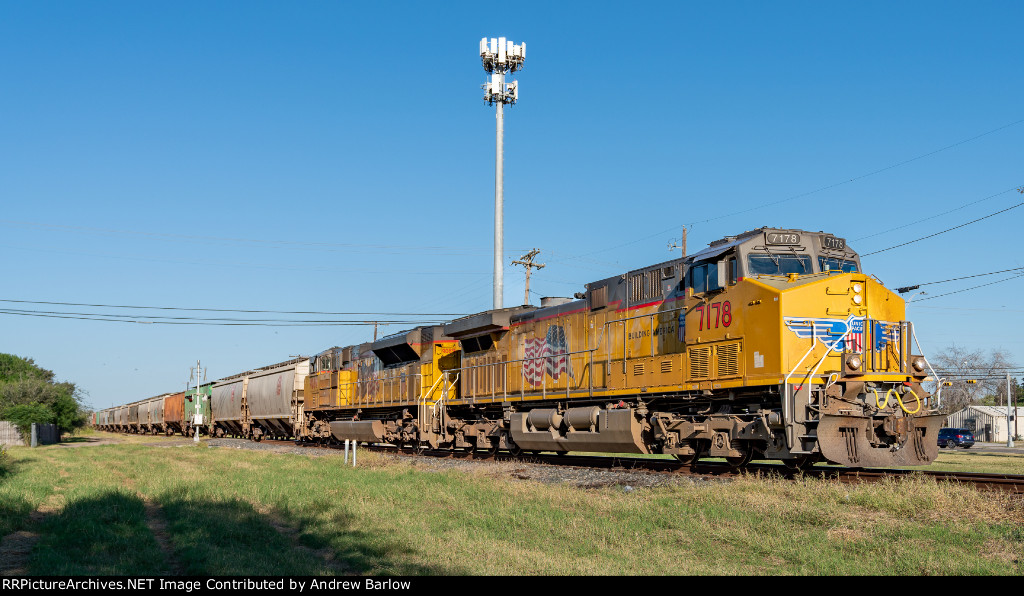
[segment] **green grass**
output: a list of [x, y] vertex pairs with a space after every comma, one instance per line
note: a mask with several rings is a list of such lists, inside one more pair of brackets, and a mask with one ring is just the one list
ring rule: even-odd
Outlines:
[[[40, 535], [28, 565], [33, 574], [325, 575], [330, 574], [414, 575], [775, 574], [1020, 574], [1024, 540], [1021, 500], [919, 477], [875, 484], [850, 485], [808, 478], [796, 482], [753, 477], [625, 492], [620, 488], [585, 489], [515, 480], [508, 475], [514, 464], [481, 467], [479, 471], [428, 471], [363, 451], [358, 468], [344, 467], [340, 458], [187, 446], [159, 448], [140, 439], [132, 443], [73, 448], [11, 449], [9, 472], [0, 478], [0, 534], [28, 528]], [[157, 536], [147, 523], [146, 500], [164, 525]], [[30, 520], [29, 513], [41, 507], [46, 512], [40, 521]], [[939, 459], [965, 457], [959, 452]]]

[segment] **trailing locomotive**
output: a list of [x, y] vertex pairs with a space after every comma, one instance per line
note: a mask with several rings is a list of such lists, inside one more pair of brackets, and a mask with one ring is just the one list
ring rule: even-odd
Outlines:
[[937, 455], [937, 432], [942, 423], [921, 383], [926, 378], [926, 359], [912, 353], [913, 326], [905, 318], [904, 301], [861, 270], [859, 257], [840, 237], [800, 230], [762, 228], [719, 240], [696, 254], [591, 283], [574, 299], [546, 300], [542, 307], [524, 306], [484, 312], [436, 326], [420, 327], [357, 346], [329, 348], [308, 360], [308, 375], [300, 381], [296, 370], [288, 408], [272, 427], [246, 414], [218, 408], [218, 387], [238, 380], [218, 382], [213, 389], [213, 425], [241, 435], [286, 434], [308, 441], [350, 440], [420, 447], [479, 450], [662, 453], [687, 461], [719, 456], [740, 467], [754, 458], [779, 460], [796, 467], [824, 460], [849, 466], [928, 465]]

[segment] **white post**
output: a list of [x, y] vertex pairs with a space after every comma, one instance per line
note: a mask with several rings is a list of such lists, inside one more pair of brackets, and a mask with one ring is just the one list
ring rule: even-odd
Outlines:
[[193, 416], [194, 437], [193, 442], [198, 444], [199, 440], [199, 434], [198, 425], [196, 422], [199, 410], [199, 406], [201, 402], [201, 398], [199, 390], [200, 368], [200, 361], [197, 359], [196, 375], [196, 379], [194, 387], [193, 406], [194, 409]]
[[349, 441], [347, 438], [344, 443], [344, 464], [347, 465], [348, 461], [349, 445]]
[[352, 466], [356, 468], [356, 448], [357, 442], [353, 440], [352, 447]]
[[1006, 382], [1007, 392], [1007, 418], [1006, 422], [1007, 432], [1007, 447], [1011, 448], [1014, 447], [1013, 436], [1010, 427], [1011, 417], [1012, 413], [1011, 406], [1011, 380], [1010, 373], [1007, 372]]

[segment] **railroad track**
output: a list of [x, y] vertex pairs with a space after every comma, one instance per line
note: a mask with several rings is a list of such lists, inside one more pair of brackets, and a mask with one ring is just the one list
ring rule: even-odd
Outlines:
[[[921, 474], [938, 480], [972, 485], [981, 490], [1003, 491], [1015, 494], [1024, 494], [1024, 475], [952, 472], [923, 469], [873, 469], [815, 466], [800, 470], [792, 470], [780, 464], [753, 463], [738, 469], [724, 463], [699, 461], [695, 464], [684, 464], [673, 460], [637, 457], [542, 454], [526, 454], [516, 455], [506, 452], [490, 453], [444, 450], [416, 450], [377, 445], [369, 447], [372, 451], [431, 457], [519, 462], [571, 467], [619, 469], [709, 477], [729, 477], [750, 474], [777, 475], [785, 478], [810, 477], [829, 478], [848, 483], [881, 481], [887, 478], [898, 478]], [[335, 444], [324, 445], [304, 442], [265, 439], [264, 442], [297, 445], [313, 448], [344, 449], [343, 445]]]

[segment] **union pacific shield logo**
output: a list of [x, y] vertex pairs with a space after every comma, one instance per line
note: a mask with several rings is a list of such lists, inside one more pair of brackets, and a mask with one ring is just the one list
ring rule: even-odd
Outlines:
[[863, 335], [865, 323], [865, 318], [851, 315], [847, 319], [804, 317], [784, 317], [784, 322], [788, 329], [794, 332], [799, 338], [806, 339], [814, 337], [830, 346], [832, 351], [843, 351], [849, 339], [851, 350], [858, 351], [862, 349]]

